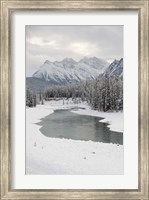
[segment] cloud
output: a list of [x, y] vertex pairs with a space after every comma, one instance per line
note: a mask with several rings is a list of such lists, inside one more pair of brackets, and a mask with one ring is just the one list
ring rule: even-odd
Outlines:
[[26, 26], [26, 68], [27, 76], [31, 76], [33, 72], [37, 70], [42, 63], [47, 59], [53, 61], [58, 60], [60, 61], [66, 57], [70, 57], [78, 61], [80, 59], [85, 56], [94, 56], [108, 60], [120, 59], [123, 55], [123, 26]]

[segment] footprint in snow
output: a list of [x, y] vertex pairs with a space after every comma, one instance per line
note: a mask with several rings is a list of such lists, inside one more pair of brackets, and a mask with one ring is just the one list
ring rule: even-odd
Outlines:
[[92, 152], [92, 154], [95, 154], [95, 152]]

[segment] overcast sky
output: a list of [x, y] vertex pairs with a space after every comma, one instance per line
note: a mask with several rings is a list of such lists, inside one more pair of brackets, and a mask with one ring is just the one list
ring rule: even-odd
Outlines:
[[30, 76], [43, 64], [45, 60], [56, 61], [60, 61], [67, 57], [73, 58], [74, 60], [78, 61], [85, 56], [90, 57], [95, 56], [106, 60], [111, 62], [115, 59], [119, 59], [123, 57], [123, 26], [26, 26], [26, 75]]

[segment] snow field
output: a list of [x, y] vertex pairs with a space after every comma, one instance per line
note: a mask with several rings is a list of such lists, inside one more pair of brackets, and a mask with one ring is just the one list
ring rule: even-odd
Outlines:
[[[86, 108], [86, 110], [79, 109], [78, 111], [72, 111], [79, 114], [85, 114], [95, 115], [94, 111], [90, 110], [86, 103], [74, 104], [72, 100], [66, 101], [61, 100], [59, 101], [55, 101], [45, 102], [45, 105], [39, 105], [35, 108], [27, 108], [26, 111], [26, 174], [46, 174], [81, 175], [116, 175], [123, 174], [123, 157], [124, 159], [123, 150], [123, 145], [110, 144], [88, 141], [79, 141], [68, 139], [64, 139], [50, 138], [43, 135], [40, 131], [40, 126], [35, 124], [40, 121], [40, 119], [48, 115], [53, 113], [55, 109], [66, 109], [76, 107]], [[120, 130], [120, 124], [118, 129], [115, 124], [113, 119], [115, 119], [115, 123], [117, 117], [113, 117], [118, 113], [112, 113], [109, 118], [104, 114], [106, 118], [104, 119], [110, 122], [110, 129], [115, 129]], [[119, 118], [123, 113], [119, 113]], [[103, 115], [99, 116], [104, 117]]]

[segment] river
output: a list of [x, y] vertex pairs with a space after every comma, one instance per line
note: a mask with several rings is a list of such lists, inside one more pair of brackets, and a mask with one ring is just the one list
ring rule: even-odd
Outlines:
[[76, 140], [90, 141], [89, 140], [96, 142], [109, 143], [111, 143], [119, 145], [123, 145], [123, 133], [111, 131], [109, 129], [107, 126], [107, 123], [102, 123], [98, 121], [103, 118], [96, 117], [94, 116], [80, 115], [73, 113], [69, 110], [56, 110], [51, 114], [41, 119], [41, 122], [37, 123], [38, 125], [42, 126], [40, 129], [41, 133], [48, 137], [57, 138], [62, 138]]

